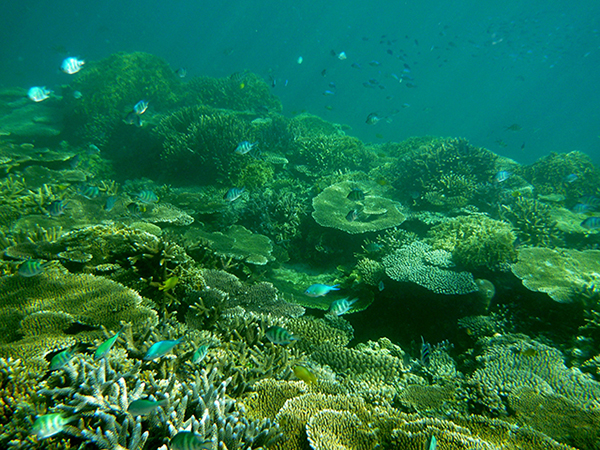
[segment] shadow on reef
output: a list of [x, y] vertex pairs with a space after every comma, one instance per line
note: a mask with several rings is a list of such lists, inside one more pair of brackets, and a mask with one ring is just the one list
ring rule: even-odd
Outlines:
[[[162, 59], [143, 53], [120, 53], [86, 65], [63, 90], [63, 95], [34, 106], [10, 90], [0, 94], [0, 109], [9, 117], [0, 124], [0, 168], [0, 448], [96, 448], [115, 449], [176, 448], [180, 440], [209, 449], [423, 449], [434, 437], [440, 449], [592, 449], [600, 447], [600, 216], [600, 172], [582, 152], [552, 153], [528, 167], [457, 138], [415, 137], [399, 143], [368, 144], [346, 134], [346, 128], [307, 113], [285, 118], [280, 103], [263, 79], [247, 71], [218, 79], [207, 77], [181, 80]], [[49, 119], [38, 131], [32, 125], [36, 112]], [[149, 102], [146, 111], [132, 111], [140, 99]]]

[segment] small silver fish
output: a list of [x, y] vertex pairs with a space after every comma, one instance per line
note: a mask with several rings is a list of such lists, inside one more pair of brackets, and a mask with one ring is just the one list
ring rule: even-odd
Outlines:
[[199, 435], [191, 431], [180, 431], [170, 440], [169, 446], [171, 450], [209, 450], [213, 448], [213, 443], [209, 440], [205, 440]]
[[374, 125], [378, 123], [381, 119], [378, 114], [373, 112], [368, 115], [366, 120], [365, 122], [369, 125]]
[[29, 89], [28, 94], [29, 99], [35, 102], [40, 102], [50, 97], [50, 95], [53, 91], [46, 89], [46, 87], [45, 86], [39, 87], [36, 86]]
[[44, 270], [47, 263], [42, 263], [38, 260], [27, 260], [19, 266], [18, 273], [20, 276], [28, 278], [41, 274]]
[[207, 355], [209, 346], [207, 345], [200, 345], [192, 357], [191, 362], [195, 364], [200, 363]]
[[160, 401], [156, 401], [147, 399], [139, 399], [131, 402], [128, 407], [127, 411], [134, 416], [145, 416], [149, 414], [159, 407], [164, 407], [168, 405], [168, 400], [166, 399]]
[[151, 190], [142, 190], [136, 195], [136, 199], [140, 202], [146, 204], [152, 204], [158, 202], [159, 199], [157, 195]]
[[138, 115], [142, 115], [147, 109], [149, 104], [149, 102], [145, 100], [141, 100], [135, 104], [133, 108], [133, 112]]
[[176, 70], [175, 69], [175, 74], [180, 78], [185, 78], [187, 74], [187, 70], [185, 68], [181, 67]]
[[50, 204], [46, 209], [46, 210], [51, 217], [57, 217], [62, 215], [65, 214], [66, 207], [66, 203], [61, 200], [55, 200], [50, 203]]
[[141, 127], [143, 123], [141, 118], [139, 114], [138, 114], [133, 111], [132, 111], [125, 117], [124, 121], [126, 124], [133, 125], [137, 127]]
[[254, 149], [258, 144], [258, 142], [256, 142], [252, 143], [248, 141], [243, 141], [239, 143], [234, 151], [234, 153], [241, 155], [247, 154], [248, 153]]
[[511, 177], [509, 176], [513, 175], [509, 172], [505, 170], [503, 170], [496, 173], [496, 175], [494, 177], [494, 181], [498, 183], [504, 182], [505, 181]]
[[84, 60], [79, 60], [74, 57], [69, 57], [64, 59], [61, 65], [61, 71], [68, 74], [74, 74], [80, 71], [85, 62]]

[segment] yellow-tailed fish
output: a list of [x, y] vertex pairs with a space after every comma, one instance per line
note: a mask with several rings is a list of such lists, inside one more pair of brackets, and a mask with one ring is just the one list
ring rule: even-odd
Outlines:
[[149, 414], [159, 407], [159, 406], [164, 407], [168, 405], [168, 400], [166, 399], [160, 401], [156, 401], [147, 399], [139, 399], [131, 402], [128, 407], [128, 412], [134, 416], [144, 416]]
[[296, 377], [308, 384], [309, 383], [316, 383], [317, 379], [315, 375], [305, 367], [300, 365], [295, 365], [292, 369]]

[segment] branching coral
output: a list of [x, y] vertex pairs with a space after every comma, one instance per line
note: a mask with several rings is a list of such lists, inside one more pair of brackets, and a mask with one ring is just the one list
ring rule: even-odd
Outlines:
[[516, 234], [523, 243], [534, 246], [541, 246], [550, 247], [562, 243], [562, 235], [556, 227], [556, 222], [552, 217], [550, 213], [550, 207], [534, 199], [529, 199], [522, 197], [518, 197], [510, 206], [502, 205], [500, 211], [500, 217], [504, 220], [511, 223], [515, 229]]

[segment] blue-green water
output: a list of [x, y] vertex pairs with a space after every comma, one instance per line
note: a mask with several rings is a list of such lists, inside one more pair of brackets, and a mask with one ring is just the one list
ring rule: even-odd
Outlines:
[[[363, 1], [229, 1], [225, 3], [176, 0], [172, 2], [148, 1], [136, 4], [114, 0], [105, 2], [49, 1], [4, 2], [0, 7], [0, 86], [60, 85], [69, 81], [57, 69], [66, 52], [88, 60], [98, 60], [118, 51], [143, 51], [161, 56], [174, 67], [186, 67], [190, 76], [204, 75], [221, 77], [246, 69], [278, 82], [272, 92], [281, 97], [286, 113], [304, 110], [352, 127], [352, 133], [366, 141], [401, 140], [410, 136], [427, 134], [462, 137], [526, 164], [547, 153], [581, 150], [599, 162], [600, 150], [597, 75], [600, 64], [600, 7], [596, 2], [540, 1], [483, 2], [479, 1], [380, 1], [375, 3]], [[396, 110], [390, 123], [364, 124], [371, 111], [386, 115]], [[397, 82], [391, 74], [401, 75], [407, 63], [416, 89]], [[386, 89], [362, 87], [370, 79], [375, 79]], [[323, 96], [331, 81], [336, 85], [334, 96]], [[329, 52], [345, 52], [349, 58], [342, 62]], [[504, 128], [516, 123], [523, 129], [515, 133]], [[377, 67], [368, 66], [373, 59], [382, 63]], [[353, 62], [361, 65], [363, 69], [351, 69]]]

